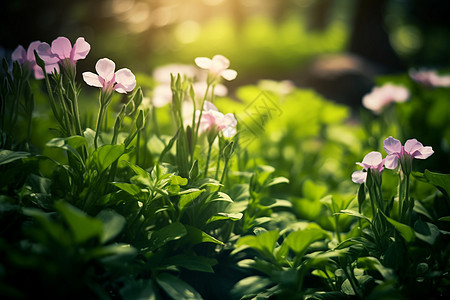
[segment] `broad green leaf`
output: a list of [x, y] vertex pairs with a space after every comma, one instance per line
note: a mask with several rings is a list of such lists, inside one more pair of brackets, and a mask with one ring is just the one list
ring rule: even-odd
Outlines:
[[414, 200], [414, 205], [413, 209], [415, 212], [420, 213], [425, 216], [431, 220], [433, 219], [433, 218], [428, 211], [423, 205], [420, 201], [416, 200]]
[[160, 273], [156, 278], [156, 280], [159, 285], [172, 299], [183, 300], [193, 300], [197, 299], [201, 300], [202, 298], [200, 294], [188, 284], [180, 279], [168, 273]]
[[445, 194], [448, 199], [450, 196], [450, 174], [443, 174], [431, 172], [429, 170], [425, 170], [424, 175], [427, 180], [432, 184], [438, 188], [439, 190]]
[[116, 255], [117, 256], [131, 256], [137, 254], [137, 250], [133, 247], [128, 244], [110, 244], [112, 245], [101, 246], [93, 249], [89, 251], [89, 255], [92, 257], [100, 257]]
[[94, 152], [93, 157], [94, 160], [100, 173], [107, 169], [110, 166], [116, 161], [124, 154], [125, 150], [125, 146], [122, 144], [120, 145], [104, 145], [100, 147]]
[[367, 270], [375, 270], [379, 272], [383, 277], [384, 279], [388, 281], [393, 280], [395, 279], [395, 275], [394, 271], [390, 268], [388, 268], [381, 264], [381, 263], [377, 258], [369, 256], [365, 257], [360, 257], [357, 259], [357, 263], [359, 268], [363, 268]]
[[158, 299], [155, 292], [155, 288], [152, 279], [139, 279], [135, 281], [126, 281], [124, 285], [120, 290], [120, 294], [122, 299], [133, 300], [156, 300]]
[[273, 252], [277, 241], [279, 236], [279, 230], [271, 231], [264, 232], [256, 236], [252, 235], [242, 236], [236, 243], [236, 251], [241, 250], [247, 248], [252, 248], [256, 250], [266, 257], [273, 257]]
[[216, 192], [209, 202], [220, 201], [228, 202], [232, 203], [233, 201], [229, 195], [225, 193], [221, 192]]
[[151, 245], [149, 249], [153, 250], [163, 246], [169, 242], [175, 240], [177, 240], [185, 236], [187, 233], [185, 226], [178, 222], [173, 223], [168, 225], [153, 233], [150, 240]]
[[188, 183], [188, 179], [181, 177], [182, 176], [172, 175], [174, 176], [170, 177], [170, 184], [173, 185], [178, 185], [183, 186], [187, 184]]
[[427, 222], [424, 222], [419, 219], [415, 222], [414, 227], [416, 237], [425, 242], [433, 246], [435, 242], [440, 233], [439, 228], [435, 225], [431, 223]]
[[210, 273], [214, 273], [212, 266], [217, 264], [217, 260], [215, 259], [202, 256], [192, 255], [186, 254], [182, 254], [165, 259], [164, 263], [168, 266], [172, 265], [185, 268], [192, 271], [197, 271]]
[[103, 222], [103, 228], [101, 237], [100, 241], [103, 243], [108, 242], [119, 234], [123, 229], [126, 223], [125, 218], [121, 215], [110, 209], [104, 209], [95, 217]]
[[116, 182], [111, 183], [120, 189], [128, 193], [133, 196], [135, 196], [141, 193], [142, 192], [140, 187], [134, 184]]
[[446, 217], [442, 217], [437, 220], [444, 221], [450, 221], [450, 216], [444, 216]]
[[289, 247], [291, 249], [295, 252], [297, 256], [302, 256], [306, 250], [313, 242], [323, 239], [324, 235], [323, 230], [313, 228], [309, 228], [311, 229], [300, 230], [290, 233], [286, 238], [283, 243], [286, 243]]
[[70, 138], [54, 138], [45, 144], [48, 147], [59, 148], [67, 151], [71, 153], [84, 165], [83, 160], [81, 156], [77, 151], [75, 148], [68, 144], [68, 139]]
[[258, 276], [250, 276], [241, 280], [235, 285], [231, 291], [232, 295], [237, 299], [243, 299], [243, 296], [253, 296], [264, 290], [269, 286], [273, 284], [272, 280], [266, 277]]
[[349, 209], [345, 209], [347, 210], [342, 210], [339, 212], [334, 214], [336, 215], [343, 214], [356, 217], [359, 218], [367, 220], [370, 224], [371, 222], [371, 220], [367, 217], [360, 213]]
[[227, 213], [221, 212], [223, 213], [218, 213], [218, 215], [213, 216], [208, 219], [207, 224], [211, 223], [215, 221], [223, 220], [227, 220], [236, 221], [241, 219], [243, 215], [242, 213]]
[[321, 184], [317, 184], [310, 180], [306, 180], [303, 185], [303, 189], [302, 189], [304, 197], [308, 199], [316, 201], [321, 199], [326, 192], [327, 191], [327, 187], [325, 185]]
[[75, 207], [67, 203], [62, 201], [55, 202], [55, 208], [62, 214], [64, 218], [67, 222], [73, 234], [76, 243], [82, 243], [88, 240], [88, 239], [96, 237], [101, 238], [102, 235], [103, 225], [101, 220], [88, 216], [86, 213]]
[[206, 190], [190, 189], [180, 193], [179, 206], [179, 208], [181, 211], [187, 206], [195, 199]]
[[384, 216], [395, 228], [405, 240], [406, 242], [410, 242], [414, 241], [415, 237], [415, 233], [413, 229], [410, 226], [403, 224], [388, 217], [383, 214]]
[[192, 226], [186, 225], [185, 225], [187, 232], [187, 237], [190, 244], [197, 244], [205, 242], [219, 244], [219, 245], [223, 245], [224, 243], [208, 234], [197, 228]]
[[50, 235], [54, 240], [69, 247], [70, 242], [69, 237], [70, 237], [67, 231], [64, 227], [57, 223], [51, 220], [50, 214], [38, 209], [32, 208], [24, 208], [23, 211], [24, 215], [29, 216], [34, 218], [41, 224], [44, 229], [45, 233]]
[[277, 185], [283, 183], [289, 184], [289, 179], [288, 179], [284, 177], [275, 177], [277, 178], [270, 179], [266, 184], [267, 187], [274, 186], [272, 185]]
[[16, 151], [6, 150], [2, 149], [1, 151], [0, 149], [0, 165], [3, 165], [14, 161], [17, 160], [30, 157], [31, 155], [31, 153], [20, 151]]

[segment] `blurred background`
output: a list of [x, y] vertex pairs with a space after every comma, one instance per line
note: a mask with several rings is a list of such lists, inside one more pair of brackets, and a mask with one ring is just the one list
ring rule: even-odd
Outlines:
[[81, 35], [93, 46], [87, 59], [79, 62], [79, 70], [93, 70], [95, 63], [99, 58], [106, 57], [113, 59], [119, 68], [128, 67], [135, 73], [140, 72], [151, 74], [155, 67], [169, 63], [193, 63], [194, 57], [222, 54], [230, 59], [232, 68], [238, 70], [238, 79], [230, 83], [230, 88], [264, 79], [291, 80], [300, 87], [311, 87], [329, 99], [352, 105], [359, 105], [362, 96], [372, 88], [375, 76], [403, 72], [412, 67], [447, 68], [450, 64], [449, 18], [450, 0], [386, 0], [368, 1], [346, 0], [116, 0], [83, 0], [71, 1], [49, 0], [34, 1], [24, 0], [8, 0], [2, 3], [0, 43], [2, 55], [7, 57], [20, 43], [26, 48], [30, 42], [37, 40], [49, 42], [59, 36], [66, 36], [73, 42]]

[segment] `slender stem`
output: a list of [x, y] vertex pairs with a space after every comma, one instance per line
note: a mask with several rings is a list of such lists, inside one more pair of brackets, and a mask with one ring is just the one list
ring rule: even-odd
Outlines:
[[224, 160], [224, 167], [221, 178], [220, 182], [223, 183], [228, 170], [228, 164], [229, 160], [230, 159], [226, 158]]
[[140, 142], [141, 130], [138, 130], [137, 134], [136, 147], [136, 165], [139, 165], [139, 161], [140, 155], [139, 156], [140, 148]]
[[220, 169], [221, 159], [220, 151], [219, 149], [219, 154], [218, 156], [216, 169], [215, 176], [216, 181], [218, 178], [218, 174]]
[[101, 105], [99, 111], [97, 121], [96, 131], [94, 139], [95, 150], [96, 148], [97, 150], [98, 146], [97, 142], [103, 117], [104, 109], [103, 105]]
[[71, 81], [70, 85], [72, 90], [73, 96], [73, 101], [72, 101], [74, 117], [75, 121], [76, 130], [77, 134], [83, 136], [83, 132], [81, 126], [80, 116], [78, 106], [78, 94], [76, 88], [76, 83], [73, 81]]
[[207, 177], [207, 175], [209, 164], [211, 153], [212, 147], [212, 143], [209, 143], [209, 145], [207, 157], [204, 173], [204, 177]]

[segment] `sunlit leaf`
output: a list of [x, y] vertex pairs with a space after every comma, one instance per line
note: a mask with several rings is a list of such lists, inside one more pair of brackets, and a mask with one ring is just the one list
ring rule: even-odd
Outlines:
[[282, 244], [286, 243], [289, 247], [291, 249], [298, 255], [303, 255], [309, 245], [314, 242], [323, 238], [324, 234], [323, 230], [313, 228], [309, 228], [311, 229], [300, 230], [290, 233], [286, 238]]
[[103, 222], [103, 228], [101, 238], [101, 242], [104, 243], [109, 241], [117, 236], [123, 229], [126, 223], [125, 218], [121, 215], [110, 209], [104, 209], [95, 217]]
[[16, 160], [17, 160], [30, 157], [31, 155], [31, 153], [20, 151], [14, 151], [2, 149], [1, 151], [0, 149], [0, 165], [2, 165], [7, 164]]
[[156, 249], [157, 248], [162, 247], [166, 244], [171, 241], [178, 240], [185, 236], [187, 233], [185, 226], [178, 222], [174, 222], [174, 223], [168, 225], [155, 232], [152, 234], [150, 242], [151, 244], [150, 248], [152, 249]]
[[193, 244], [197, 244], [205, 242], [209, 243], [213, 243], [221, 245], [225, 244], [224, 243], [214, 237], [199, 229], [195, 227], [187, 225], [185, 225], [187, 232], [188, 236], [187, 237], [190, 243]]
[[415, 234], [414, 230], [410, 226], [403, 224], [388, 217], [383, 214], [384, 216], [395, 228], [405, 240], [407, 242], [412, 242], [415, 238]]
[[98, 148], [93, 154], [94, 159], [99, 171], [99, 172], [103, 172], [105, 170], [110, 166], [116, 161], [124, 154], [125, 150], [125, 146], [123, 144], [119, 145], [104, 145]]
[[158, 284], [172, 299], [187, 300], [194, 300], [196, 299], [201, 300], [202, 298], [200, 294], [188, 284], [184, 281], [168, 273], [161, 273], [155, 278]]

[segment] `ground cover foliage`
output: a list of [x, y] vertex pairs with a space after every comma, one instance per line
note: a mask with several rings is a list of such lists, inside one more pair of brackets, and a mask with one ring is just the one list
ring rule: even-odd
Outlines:
[[[288, 82], [261, 80], [257, 84], [238, 87], [235, 97], [226, 96], [226, 82], [238, 76], [226, 58], [220, 55], [196, 58], [191, 66], [170, 66], [152, 74], [134, 74], [126, 68], [115, 70], [116, 64], [107, 58], [99, 59], [94, 72], [77, 73], [76, 62], [88, 55], [91, 46], [80, 37], [73, 46], [61, 36], [51, 44], [41, 43], [14, 51], [12, 60], [3, 60], [1, 96], [0, 205], [0, 296], [10, 299], [26, 299], [39, 296], [51, 299], [301, 299], [443, 299], [449, 296], [449, 266], [450, 176], [448, 172], [450, 154], [449, 89], [444, 76], [431, 72], [408, 74], [379, 78], [378, 89], [391, 89], [380, 96], [377, 89], [367, 96], [379, 106], [364, 104], [356, 114], [347, 106], [331, 102], [312, 90], [300, 89]], [[403, 89], [403, 100], [392, 87]]]

